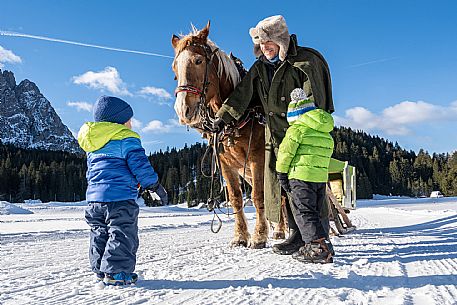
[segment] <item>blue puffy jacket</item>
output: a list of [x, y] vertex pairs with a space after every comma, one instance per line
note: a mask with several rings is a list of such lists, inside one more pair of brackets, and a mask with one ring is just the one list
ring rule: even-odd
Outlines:
[[138, 134], [123, 125], [109, 122], [88, 122], [83, 125], [80, 130], [78, 136], [78, 141], [83, 150], [87, 152], [87, 165], [88, 169], [86, 174], [88, 185], [86, 196], [87, 202], [110, 202], [133, 199], [136, 199], [138, 194], [137, 189], [138, 182], [144, 189], [154, 184], [158, 181], [158, 177], [146, 156], [145, 151], [142, 147]]

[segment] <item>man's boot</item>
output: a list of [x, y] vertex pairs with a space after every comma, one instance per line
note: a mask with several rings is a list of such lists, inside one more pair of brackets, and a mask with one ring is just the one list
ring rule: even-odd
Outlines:
[[298, 251], [305, 243], [302, 241], [300, 232], [296, 229], [290, 229], [289, 232], [289, 236], [284, 242], [277, 244], [272, 247], [274, 253], [282, 255], [290, 255]]
[[291, 256], [296, 260], [307, 263], [322, 263], [320, 264], [328, 263], [332, 263], [333, 259], [332, 250], [329, 249], [329, 245], [324, 238], [320, 238], [320, 239], [312, 241], [311, 243], [307, 243], [303, 246], [296, 252]]

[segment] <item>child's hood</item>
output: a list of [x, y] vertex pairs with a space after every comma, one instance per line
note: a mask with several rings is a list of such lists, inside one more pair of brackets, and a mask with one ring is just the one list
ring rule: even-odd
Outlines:
[[331, 132], [334, 127], [334, 121], [332, 115], [325, 111], [321, 109], [314, 109], [303, 114], [293, 123], [303, 124], [317, 131], [322, 132]]
[[78, 135], [78, 142], [82, 149], [87, 152], [92, 152], [97, 150], [101, 148], [106, 145], [109, 141], [114, 140], [120, 140], [132, 137], [137, 138], [141, 138], [138, 134], [125, 126], [120, 124], [107, 122], [86, 122], [80, 129]]

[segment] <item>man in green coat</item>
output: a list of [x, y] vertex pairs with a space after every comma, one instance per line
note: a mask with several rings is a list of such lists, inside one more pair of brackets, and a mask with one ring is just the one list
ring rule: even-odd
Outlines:
[[[240, 119], [250, 103], [260, 99], [266, 116], [265, 140], [266, 144], [265, 151], [264, 197], [266, 212], [266, 216], [270, 221], [279, 222], [281, 205], [281, 188], [277, 179], [275, 169], [278, 149], [281, 142], [289, 125], [286, 118], [287, 108], [290, 101], [290, 92], [295, 88], [303, 88], [316, 103], [317, 107], [330, 113], [334, 111], [331, 89], [331, 83], [328, 65], [322, 55], [314, 49], [298, 46], [295, 34], [290, 36], [283, 16], [273, 16], [260, 21], [255, 28], [251, 28], [249, 32], [254, 44], [254, 53], [257, 59], [246, 75], [217, 113], [214, 125], [214, 130], [220, 130], [224, 124]], [[287, 245], [301, 239], [294, 220], [288, 207], [288, 220], [290, 231], [289, 238], [282, 244]], [[291, 254], [297, 250], [293, 247], [287, 254]]]

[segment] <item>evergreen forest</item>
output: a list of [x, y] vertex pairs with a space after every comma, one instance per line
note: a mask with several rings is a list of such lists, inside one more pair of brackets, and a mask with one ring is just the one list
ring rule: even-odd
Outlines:
[[[340, 126], [333, 131], [335, 146], [333, 157], [348, 162], [357, 168], [357, 199], [372, 198], [373, 194], [415, 196], [429, 196], [431, 191], [439, 190], [446, 196], [457, 196], [457, 152], [443, 154], [429, 153], [423, 150], [417, 152], [405, 150], [398, 145], [377, 136], [372, 136], [362, 131], [356, 131]], [[85, 156], [64, 152], [24, 149], [0, 143], [0, 200], [19, 202], [29, 199], [39, 199], [43, 202], [54, 201], [77, 201], [84, 200], [87, 185], [85, 175], [87, 169]], [[185, 145], [182, 149], [170, 148], [149, 155], [149, 159], [169, 195], [170, 204], [186, 202], [191, 205], [206, 201], [210, 195], [211, 183], [209, 157], [204, 157], [207, 148], [207, 144], [197, 143], [190, 146]], [[213, 185], [213, 195], [219, 193], [220, 185], [217, 179]], [[244, 187], [248, 193], [250, 188]]]

